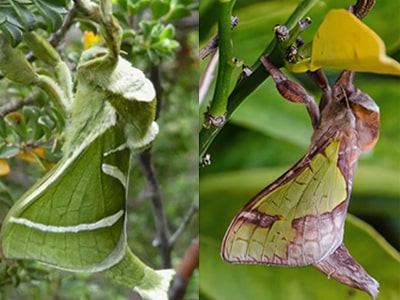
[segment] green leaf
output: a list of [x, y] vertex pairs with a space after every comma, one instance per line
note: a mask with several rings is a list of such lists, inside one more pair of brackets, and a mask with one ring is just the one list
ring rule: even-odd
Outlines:
[[170, 5], [170, 1], [168, 0], [157, 0], [155, 1], [151, 1], [151, 4], [150, 4], [153, 14], [153, 18], [154, 20], [158, 20], [159, 19], [169, 11]]
[[25, 117], [22, 114], [18, 113], [12, 113], [7, 115], [4, 119], [8, 126], [11, 127], [14, 132], [18, 134], [18, 136], [24, 141], [28, 140], [27, 139], [27, 129]]
[[168, 25], [164, 27], [159, 35], [159, 38], [160, 40], [165, 39], [170, 39], [174, 38], [175, 34], [175, 28], [172, 24], [168, 24]]
[[17, 46], [18, 44], [22, 39], [22, 30], [18, 27], [11, 23], [0, 24], [0, 29], [3, 33], [9, 42], [13, 47]]
[[19, 20], [21, 25], [23, 25], [24, 31], [29, 31], [33, 30], [36, 26], [36, 19], [34, 15], [29, 9], [22, 5], [25, 3], [20, 3], [11, 1], [10, 3], [14, 9], [15, 13]]
[[28, 1], [14, 1], [9, 0], [1, 2], [0, 6], [0, 29], [7, 37], [11, 45], [15, 46], [18, 45], [24, 32], [30, 31], [36, 28], [39, 23], [50, 32], [53, 32], [61, 26], [63, 14], [66, 14], [66, 1], [61, 0], [53, 1], [38, 0]]
[[4, 145], [0, 145], [0, 158], [4, 159], [8, 159], [14, 157], [18, 155], [20, 151], [19, 147], [12, 145], [8, 145], [2, 144]]
[[49, 3], [47, 3], [43, 0], [33, 0], [40, 14], [46, 22], [47, 27], [48, 25], [47, 31], [49, 32], [53, 32], [59, 28], [62, 24], [63, 19], [62, 14], [62, 13], [66, 13], [64, 9], [56, 6]]
[[178, 5], [178, 6], [174, 8], [168, 17], [168, 21], [176, 20], [182, 18], [191, 14], [191, 9], [187, 7], [182, 5]]

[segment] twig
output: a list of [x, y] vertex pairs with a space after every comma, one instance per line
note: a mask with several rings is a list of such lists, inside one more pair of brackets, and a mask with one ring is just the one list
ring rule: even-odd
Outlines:
[[38, 94], [39, 93], [35, 93], [31, 94], [22, 99], [9, 103], [6, 104], [0, 107], [0, 117], [3, 117], [10, 113], [15, 111], [23, 107], [23, 106], [32, 102], [35, 100]]
[[204, 100], [204, 98], [214, 78], [214, 72], [217, 66], [218, 62], [219, 55], [218, 54], [218, 48], [212, 55], [211, 59], [208, 62], [202, 75], [200, 80], [199, 95], [199, 105], [201, 106]]
[[172, 235], [169, 240], [169, 244], [171, 248], [175, 243], [179, 236], [182, 234], [189, 224], [193, 216], [197, 213], [199, 208], [197, 204], [196, 203], [192, 203], [192, 204], [188, 211], [184, 217], [184, 219], [182, 223]]
[[139, 161], [140, 166], [143, 174], [146, 179], [147, 184], [152, 192], [151, 198], [152, 202], [153, 215], [156, 227], [156, 238], [154, 243], [159, 249], [162, 260], [163, 268], [170, 268], [171, 266], [170, 246], [168, 240], [169, 232], [167, 220], [165, 214], [161, 190], [155, 172], [152, 161], [152, 156], [151, 147], [138, 155]]
[[160, 67], [159, 65], [155, 66], [153, 64], [150, 68], [150, 73], [149, 75], [150, 79], [154, 86], [156, 92], [157, 104], [156, 111], [156, 115], [155, 119], [157, 120], [159, 117], [163, 104], [163, 90], [161, 82], [160, 71]]
[[199, 259], [199, 241], [198, 236], [193, 242], [189, 249], [186, 252], [184, 256], [181, 260], [179, 264], [176, 268], [176, 275], [170, 287], [169, 291], [168, 296], [170, 300], [179, 300], [184, 299], [185, 294], [188, 282], [195, 269], [198, 267]]
[[128, 200], [127, 203], [127, 209], [128, 211], [132, 211], [138, 206], [150, 197], [151, 197], [151, 193], [148, 189], [148, 187], [145, 187], [145, 188], [141, 190], [137, 196], [132, 200]]
[[62, 26], [54, 33], [50, 36], [49, 41], [49, 42], [53, 47], [57, 48], [57, 47], [63, 39], [65, 35], [72, 25], [76, 16], [77, 16], [77, 11], [75, 5], [68, 11], [68, 12], [64, 19]]
[[[205, 59], [208, 55], [210, 55], [216, 51], [219, 45], [219, 36], [217, 32], [212, 38], [201, 50], [200, 48], [199, 56], [199, 60], [201, 61]], [[232, 30], [238, 25], [239, 19], [237, 16], [232, 16], [231, 19], [231, 28]]]

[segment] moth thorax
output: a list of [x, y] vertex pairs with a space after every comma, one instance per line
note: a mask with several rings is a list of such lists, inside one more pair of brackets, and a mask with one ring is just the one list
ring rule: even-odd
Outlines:
[[379, 137], [380, 117], [379, 110], [377, 111], [370, 110], [360, 105], [354, 105], [352, 109], [354, 114], [356, 118], [356, 128], [358, 135], [358, 144], [359, 148], [363, 151], [367, 151], [372, 149], [375, 145]]

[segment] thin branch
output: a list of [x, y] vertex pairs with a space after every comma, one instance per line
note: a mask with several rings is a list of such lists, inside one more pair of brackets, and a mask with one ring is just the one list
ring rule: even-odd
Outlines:
[[23, 107], [23, 106], [32, 102], [35, 100], [38, 94], [39, 93], [33, 93], [22, 99], [5, 104], [4, 105], [0, 107], [0, 117], [3, 117], [10, 113], [15, 111]]
[[199, 96], [199, 105], [201, 106], [207, 93], [210, 86], [214, 78], [214, 73], [216, 68], [218, 64], [218, 57], [219, 59], [218, 48], [212, 55], [211, 59], [208, 62], [200, 79]]
[[163, 90], [161, 82], [160, 69], [160, 65], [154, 66], [156, 65], [152, 65], [151, 64], [149, 77], [151, 82], [152, 82], [156, 92], [157, 103], [155, 120], [157, 120], [158, 119], [163, 106]]
[[176, 268], [176, 275], [170, 287], [168, 294], [169, 300], [179, 300], [184, 299], [185, 294], [188, 282], [194, 271], [198, 267], [199, 259], [199, 238], [197, 237], [193, 242], [189, 249], [186, 251], [184, 256]]
[[49, 42], [55, 49], [59, 45], [64, 38], [66, 33], [70, 29], [74, 22], [74, 20], [77, 15], [77, 11], [75, 5], [68, 11], [68, 12], [64, 19], [62, 26], [54, 33], [50, 36], [49, 41]]
[[163, 268], [171, 268], [172, 264], [171, 263], [170, 246], [168, 241], [169, 233], [168, 225], [165, 213], [162, 194], [159, 183], [156, 176], [152, 161], [152, 156], [151, 147], [138, 155], [139, 161], [140, 166], [143, 174], [146, 179], [147, 184], [152, 192], [151, 198], [152, 202], [153, 215], [156, 227], [156, 238], [154, 243], [159, 249], [162, 260]]
[[132, 211], [138, 206], [146, 200], [151, 197], [151, 193], [148, 189], [148, 187], [145, 187], [145, 188], [141, 190], [137, 196], [132, 200], [128, 200], [127, 203], [127, 209], [128, 211]]
[[199, 208], [197, 204], [196, 203], [192, 203], [192, 204], [188, 211], [184, 217], [184, 219], [182, 223], [172, 235], [169, 240], [169, 244], [171, 248], [179, 237], [184, 231], [187, 227], [192, 219], [193, 216], [198, 212]]

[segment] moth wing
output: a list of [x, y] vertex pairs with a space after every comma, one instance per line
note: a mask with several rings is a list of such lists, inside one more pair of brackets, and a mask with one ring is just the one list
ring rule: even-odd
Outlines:
[[104, 270], [117, 263], [125, 254], [126, 245], [125, 222], [125, 189], [129, 164], [129, 149], [120, 145], [124, 142], [123, 131], [114, 126], [100, 135], [79, 153], [74, 152], [68, 157], [63, 158], [59, 163], [24, 195], [13, 207], [8, 214], [2, 228], [2, 242], [3, 252], [6, 257], [18, 259], [34, 259], [57, 268], [71, 271], [84, 272], [92, 272]]
[[291, 169], [276, 181], [267, 187], [257, 195], [239, 212], [230, 225], [223, 240], [221, 254], [224, 260], [233, 263], [303, 266], [312, 264], [322, 260], [333, 252], [342, 243], [344, 222], [347, 208], [347, 194], [345, 178], [337, 165], [340, 143], [339, 139], [334, 139], [321, 148], [312, 149]]

